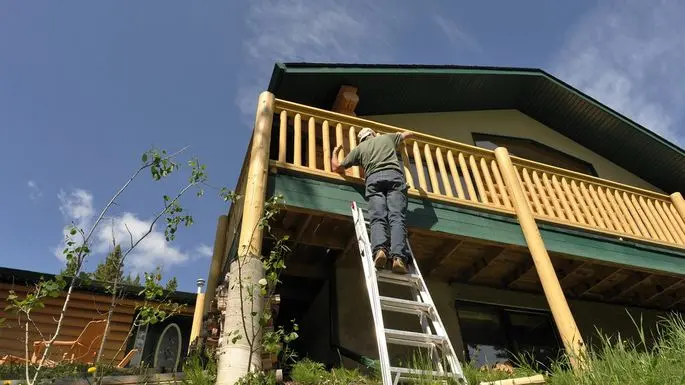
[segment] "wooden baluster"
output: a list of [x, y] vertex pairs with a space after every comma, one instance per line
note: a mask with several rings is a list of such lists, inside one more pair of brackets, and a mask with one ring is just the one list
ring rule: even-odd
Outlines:
[[600, 227], [613, 231], [616, 230], [610, 220], [603, 211], [603, 208], [596, 195], [592, 195], [589, 190], [590, 185], [586, 186], [584, 182], [579, 182], [579, 188], [595, 220]]
[[301, 116], [299, 113], [295, 115], [294, 130], [294, 163], [297, 167], [302, 165], [302, 151], [301, 147], [302, 143], [301, 134], [302, 136], [302, 127]]
[[423, 163], [418, 143], [415, 140], [413, 143], [413, 153], [416, 166], [416, 170], [419, 181], [419, 185], [420, 189], [426, 192], [428, 191]]
[[287, 146], [287, 112], [284, 110], [280, 112], [279, 138], [279, 148], [278, 161], [284, 163], [286, 162]]
[[508, 194], [507, 189], [505, 185], [500, 172], [499, 167], [496, 160], [491, 160], [491, 168], [501, 196], [505, 207], [508, 209], [513, 209], [512, 203]]
[[547, 196], [548, 192], [543, 186], [538, 175], [538, 171], [532, 170], [532, 179], [535, 186], [538, 191], [539, 191], [541, 200], [546, 213], [550, 217], [555, 218], [556, 216], [553, 209]]
[[330, 136], [330, 129], [328, 120], [324, 120], [322, 124], [322, 131], [323, 153], [323, 157], [324, 169], [327, 173], [332, 171], [331, 164], [331, 159]]
[[592, 226], [604, 228], [598, 220], [599, 215], [594, 213], [590, 208], [590, 204], [585, 196], [580, 189], [575, 181], [572, 178], [570, 181], [570, 185], [575, 197], [580, 205], [582, 211], [588, 220], [588, 223]]
[[454, 197], [452, 190], [443, 157], [440, 147], [436, 147], [436, 157], [440, 174], [441, 179], [445, 193], [449, 197]]
[[[552, 184], [546, 173], [542, 172], [542, 181], [548, 193], [553, 206], [556, 211], [556, 215], [558, 219], [567, 220], [567, 215], [562, 207], [560, 201], [559, 203], [560, 198], [557, 198], [557, 193], [554, 186]], [[569, 220], [571, 220], [569, 216]]]
[[481, 171], [482, 171], [486, 186], [489, 193], [492, 201], [496, 206], [501, 207], [502, 205], [500, 202], [497, 190], [495, 189], [487, 162], [485, 158], [481, 158], [480, 161]]
[[[611, 208], [606, 201], [606, 199], [602, 199], [590, 183], [587, 187], [590, 195], [605, 223], [609, 229], [616, 231], [623, 232], [622, 226], [616, 218], [612, 214]], [[581, 182], [581, 188], [584, 188], [584, 184]]]
[[469, 196], [469, 200], [476, 202], [478, 201], [471, 177], [471, 174], [467, 166], [463, 153], [460, 152], [458, 155], [458, 160], [464, 181], [466, 185]]
[[471, 172], [475, 180], [477, 189], [480, 196], [481, 203], [488, 204], [488, 200], [486, 192], [478, 168], [474, 155], [469, 155], [469, 163]]
[[604, 203], [605, 207], [614, 220], [618, 220], [618, 227], [622, 231], [628, 234], [634, 234], [633, 231], [623, 213], [621, 209], [616, 202], [613, 196], [609, 190], [605, 192], [599, 185], [597, 188], [597, 192], [600, 197]]
[[638, 199], [635, 194], [630, 194], [630, 201], [632, 204], [649, 233], [651, 238], [657, 240], [662, 239], [658, 231], [653, 225], [647, 216]]
[[[350, 153], [357, 146], [356, 139], [356, 130], [354, 126], [349, 127], [349, 133]], [[358, 178], [360, 177], [360, 170], [359, 166], [353, 166], [352, 169], [352, 173], [353, 177]]]
[[402, 146], [401, 154], [406, 182], [410, 189], [416, 189], [410, 167], [408, 150], [407, 149], [406, 143], [402, 142], [400, 145]]
[[669, 216], [666, 213], [662, 206], [663, 201], [655, 200], [649, 204], [651, 208], [653, 206], [656, 211], [655, 214], [657, 216], [657, 220], [660, 220], [668, 234], [670, 234], [673, 239], [673, 243], [682, 244], [682, 240]]
[[650, 199], [645, 200], [643, 196], [639, 196], [638, 199], [639, 203], [648, 219], [652, 224], [660, 240], [673, 243], [674, 241], [672, 237], [668, 232], [660, 221], [656, 217], [655, 208], [650, 205]]
[[681, 227], [680, 223], [678, 222], [678, 218], [674, 217], [671, 210], [672, 206], [672, 202], [661, 202], [662, 209], [664, 210], [665, 214], [669, 219], [678, 235], [681, 240], [681, 243], [685, 244], [685, 227]]
[[308, 123], [308, 165], [310, 169], [317, 169], [316, 160], [316, 122], [314, 118], [310, 116]]
[[459, 173], [453, 155], [452, 150], [447, 150], [447, 157], [448, 163], [456, 191], [459, 199], [466, 199], [463, 189]]
[[614, 200], [616, 201], [635, 234], [635, 235], [646, 238], [649, 238], [649, 235], [637, 216], [628, 206], [629, 201], [626, 196], [621, 196], [618, 190], [614, 190]]
[[426, 162], [428, 169], [429, 176], [431, 183], [431, 189], [433, 193], [437, 194], [441, 194], [441, 193], [433, 159], [430, 146], [426, 143], [424, 146], [424, 154]]
[[[643, 237], [648, 239], [653, 237], [656, 238], [655, 234], [649, 231], [641, 216], [639, 212], [633, 204], [631, 197], [627, 193], [623, 192], [622, 196], [622, 200], [630, 212], [631, 216], [638, 226]], [[635, 201], [636, 205], [638, 203]]]
[[554, 190], [560, 201], [562, 206], [563, 206], [564, 212], [569, 221], [583, 223], [577, 220], [575, 215], [566, 198], [566, 194], [563, 189], [561, 185], [557, 179], [556, 175], [551, 175], [551, 182], [554, 187]]
[[339, 123], [337, 124], [336, 125], [336, 147], [338, 146], [342, 146], [342, 148], [340, 152], [339, 150], [337, 157], [338, 157], [338, 161], [339, 163], [343, 161], [345, 156], [344, 142], [343, 131], [342, 125]]
[[606, 196], [602, 190], [602, 186], [597, 186], [597, 191], [590, 185], [590, 192], [592, 195], [597, 197], [602, 204], [605, 214], [610, 218], [609, 221], [614, 224], [614, 228], [618, 231], [625, 233], [628, 233], [623, 226], [623, 222], [617, 217], [615, 208], [608, 201]]
[[530, 193], [530, 198], [533, 204], [532, 206], [538, 215], [545, 215], [543, 210], [541, 204], [530, 177], [527, 169], [524, 166], [519, 172], [522, 177], [522, 186], [525, 185]]
[[574, 194], [571, 189], [565, 177], [561, 177], [561, 184], [562, 190], [571, 207], [573, 210], [574, 215], [577, 219], [579, 223], [586, 225], [587, 221], [585, 219], [583, 214], [574, 198]]

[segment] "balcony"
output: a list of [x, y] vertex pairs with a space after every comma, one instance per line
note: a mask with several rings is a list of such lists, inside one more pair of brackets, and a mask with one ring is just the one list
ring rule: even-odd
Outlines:
[[[628, 240], [681, 251], [685, 246], [685, 204], [680, 194], [670, 196], [511, 156], [513, 173], [537, 222], [601, 235], [621, 241]], [[405, 144], [402, 155], [410, 196], [507, 216], [516, 215], [510, 187], [506, 184], [501, 165], [492, 151], [424, 134], [418, 133], [414, 139]], [[270, 169], [277, 172], [281, 170], [328, 180], [356, 184], [363, 184], [363, 171], [356, 166], [342, 175], [331, 172], [331, 150], [338, 145], [344, 145], [341, 158], [356, 146], [356, 134], [361, 127], [369, 127], [380, 133], [403, 132], [401, 128], [276, 99], [275, 103], [274, 130], [272, 135]]]

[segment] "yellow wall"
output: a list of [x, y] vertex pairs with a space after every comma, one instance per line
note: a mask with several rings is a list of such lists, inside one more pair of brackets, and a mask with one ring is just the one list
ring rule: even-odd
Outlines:
[[476, 111], [437, 113], [405, 114], [373, 116], [365, 116], [364, 118], [421, 132], [473, 145], [472, 133], [478, 133], [491, 134], [532, 139], [590, 163], [593, 165], [599, 177], [638, 187], [661, 192], [660, 190], [631, 173], [557, 132], [516, 110], [491, 110], [487, 111]]

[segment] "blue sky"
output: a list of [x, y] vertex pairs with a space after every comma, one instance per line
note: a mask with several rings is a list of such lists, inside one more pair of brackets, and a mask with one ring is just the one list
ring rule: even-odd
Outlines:
[[[460, 2], [447, 1], [425, 2], [302, 0], [260, 1], [62, 1], [56, 2], [0, 2], [0, 171], [4, 187], [0, 192], [0, 266], [56, 273], [62, 265], [54, 250], [61, 244], [63, 227], [72, 220], [87, 225], [138, 164], [142, 152], [152, 146], [173, 150], [189, 145], [186, 156], [197, 155], [207, 166], [213, 184], [234, 187], [249, 137], [257, 94], [266, 87], [274, 61], [364, 62], [522, 66], [543, 68], [682, 146], [685, 77], [681, 76], [685, 61], [685, 25], [678, 16], [685, 14], [685, 6], [674, 2], [600, 1], [551, 2], [547, 1], [508, 2], [498, 1]], [[209, 195], [200, 201], [191, 196], [184, 204], [196, 218], [195, 226], [183, 230], [174, 242], [165, 244], [159, 226], [128, 265], [141, 272], [162, 264], [166, 273], [177, 277], [183, 290], [193, 290], [195, 279], [206, 276], [217, 217], [229, 208]], [[107, 223], [120, 235], [124, 224], [135, 229], [143, 229], [159, 206], [161, 196], [182, 181], [174, 178], [165, 184], [154, 184], [144, 177], [119, 200]], [[91, 261], [91, 267], [110, 245], [104, 235], [96, 238], [97, 252]]]

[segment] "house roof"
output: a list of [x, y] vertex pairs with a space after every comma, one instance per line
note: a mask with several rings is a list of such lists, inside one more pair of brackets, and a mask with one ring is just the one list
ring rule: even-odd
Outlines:
[[274, 68], [268, 89], [278, 98], [325, 109], [331, 108], [341, 84], [357, 87], [360, 99], [356, 112], [361, 116], [389, 114], [501, 109], [516, 109], [615, 163], [666, 192], [685, 191], [685, 151], [678, 146], [542, 70], [531, 68], [520, 68], [426, 65], [343, 64], [297, 63], [277, 63]]
[[[34, 284], [38, 282], [42, 279], [49, 280], [55, 278], [54, 274], [0, 267], [0, 282], [18, 285], [26, 286]], [[194, 305], [196, 300], [196, 294], [187, 292], [176, 291], [169, 294], [168, 299], [186, 305]], [[93, 281], [86, 286], [81, 286], [75, 287], [75, 291], [88, 292], [96, 294], [109, 295], [106, 290], [105, 286], [101, 283]], [[125, 297], [130, 298], [136, 298], [142, 287], [127, 285], [125, 288]]]

